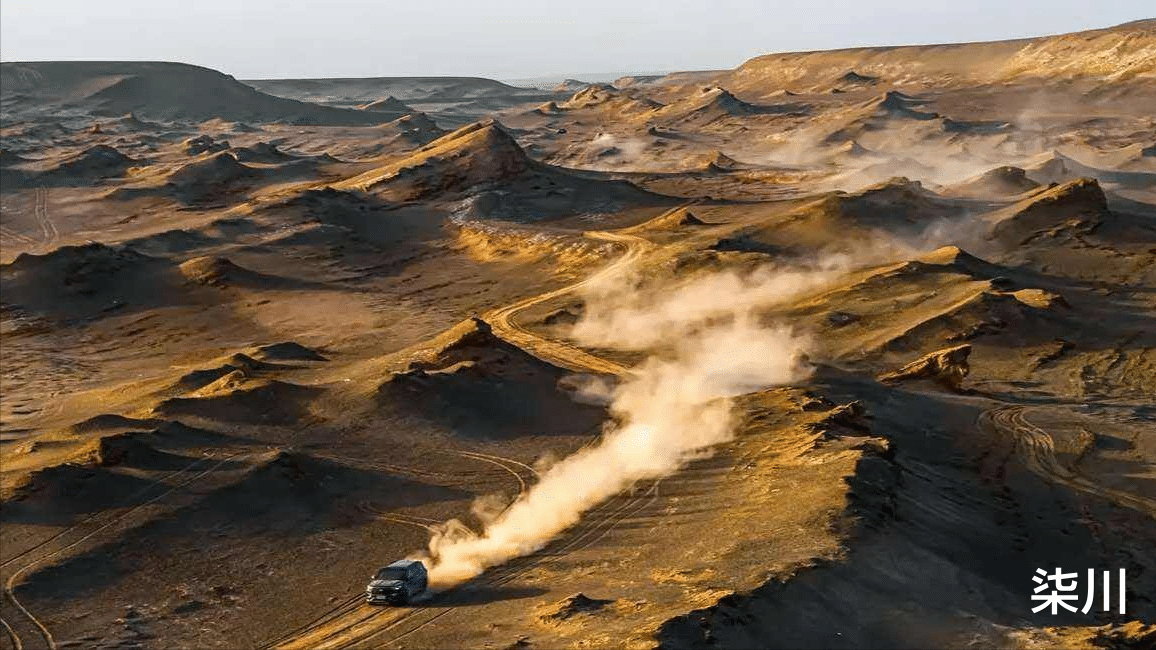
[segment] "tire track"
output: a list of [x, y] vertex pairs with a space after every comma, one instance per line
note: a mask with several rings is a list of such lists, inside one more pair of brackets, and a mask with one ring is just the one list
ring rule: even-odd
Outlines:
[[[475, 588], [496, 588], [511, 583], [534, 568], [538, 560], [549, 557], [559, 557], [588, 548], [602, 539], [620, 523], [654, 503], [658, 497], [658, 486], [662, 479], [652, 481], [649, 488], [617, 508], [606, 520], [595, 523], [589, 516], [583, 518], [584, 527], [560, 549], [549, 550], [549, 546], [536, 553], [521, 557], [505, 565], [496, 572], [491, 572], [484, 581], [472, 581], [466, 585]], [[457, 607], [448, 607], [439, 611], [420, 609], [398, 619], [387, 622], [386, 626], [373, 629], [369, 634], [340, 645], [320, 647], [340, 649], [355, 647], [383, 647], [396, 642], [457, 611]], [[414, 626], [387, 639], [378, 639], [379, 636], [408, 622], [415, 617], [421, 617]], [[450, 591], [464, 588], [459, 586]]]
[[22, 650], [23, 646], [21, 639], [15, 631], [6, 620], [0, 617], [0, 625], [2, 625], [14, 649], [15, 650]]
[[357, 504], [358, 509], [376, 519], [415, 526], [431, 533], [435, 531], [437, 525], [442, 523], [440, 520], [405, 514], [381, 509], [376, 507], [369, 501], [362, 501]]
[[42, 230], [44, 237], [38, 245], [41, 248], [50, 246], [59, 240], [59, 231], [49, 214], [48, 205], [48, 189], [40, 187], [35, 189], [34, 194], [34, 214]]
[[[98, 513], [85, 518], [69, 527], [53, 535], [31, 547], [0, 563], [0, 568], [5, 567], [27, 555], [36, 551], [83, 526], [87, 525], [102, 517], [102, 513]], [[177, 477], [191, 469], [196, 465], [206, 462], [209, 457], [202, 457], [196, 459], [183, 468], [174, 471], [156, 480], [130, 497], [127, 501], [131, 502], [143, 496], [160, 485], [167, 484], [168, 481]], [[139, 504], [118, 516], [128, 515], [144, 504]], [[94, 522], [98, 525], [102, 522]]]
[[[317, 618], [289, 633], [269, 642], [263, 647], [290, 650], [305, 648], [343, 647], [358, 640], [359, 626], [367, 623], [370, 618], [378, 618], [374, 625], [381, 625], [380, 614], [394, 615], [395, 610], [385, 610], [363, 603], [363, 593], [358, 593], [342, 600], [335, 606]], [[514, 467], [521, 467], [536, 476], [537, 472], [530, 466], [512, 459], [483, 453], [451, 450], [438, 450], [444, 453], [465, 457], [498, 467], [514, 477], [518, 485], [519, 498], [528, 490], [526, 480]], [[358, 504], [359, 509], [377, 518], [402, 524], [420, 527], [432, 534], [443, 521], [378, 510], [368, 502], [364, 501]], [[416, 614], [422, 610], [408, 610], [397, 615], [406, 618]], [[390, 466], [361, 461], [363, 465], [395, 468]], [[402, 621], [396, 615], [384, 623]]]
[[[55, 639], [48, 629], [15, 595], [16, 582], [28, 571], [76, 547], [96, 535], [124, 521], [145, 507], [153, 504], [219, 469], [224, 464], [246, 455], [247, 450], [223, 456], [206, 455], [194, 461], [185, 467], [157, 480], [153, 484], [134, 495], [134, 499], [158, 485], [168, 485], [168, 489], [138, 504], [104, 522], [61, 548], [40, 556], [13, 572], [4, 583], [3, 595], [28, 621], [34, 625], [50, 650], [56, 650]], [[91, 522], [89, 518], [4, 562], [5, 566], [46, 546], [86, 522]], [[208, 467], [172, 486], [163, 481], [188, 471], [200, 463], [210, 463]], [[289, 439], [294, 438], [317, 422], [316, 418], [311, 418], [290, 434]]]
[[50, 650], [55, 650], [56, 644], [53, 636], [46, 626], [21, 603], [14, 592], [17, 581], [30, 570], [53, 558], [75, 547], [101, 532], [124, 520], [141, 509], [171, 494], [177, 490], [211, 473], [225, 463], [244, 454], [239, 452], [216, 460], [211, 466], [157, 495], [133, 507], [109, 521], [88, 532], [65, 546], [42, 556], [16, 570], [4, 583], [4, 595], [21, 614], [36, 627]]
[[536, 478], [537, 473], [532, 467], [511, 459], [479, 453], [453, 450], [443, 450], [443, 453], [453, 454], [497, 466], [514, 477], [518, 485], [518, 494], [516, 498], [521, 498], [528, 490], [526, 479], [516, 470], [509, 466], [514, 465], [523, 467], [530, 471]]
[[36, 240], [20, 233], [6, 226], [0, 226], [0, 238], [6, 237], [7, 238], [16, 240], [17, 244], [34, 245], [38, 243]]
[[981, 426], [986, 424], [995, 430], [1010, 433], [1014, 439], [1016, 452], [1029, 470], [1049, 482], [1065, 486], [1077, 491], [1103, 498], [1116, 504], [1136, 510], [1156, 519], [1156, 501], [1118, 490], [1102, 486], [1085, 477], [1072, 467], [1067, 466], [1056, 457], [1054, 440], [1049, 433], [1028, 421], [1025, 414], [1030, 408], [1021, 406], [1005, 406], [986, 411], [980, 415]]
[[[625, 232], [587, 231], [583, 236], [624, 245], [625, 250], [620, 257], [602, 270], [570, 285], [521, 300], [485, 313], [482, 318], [491, 325], [494, 334], [549, 364], [577, 372], [623, 375], [629, 370], [620, 364], [597, 357], [566, 343], [547, 339], [516, 324], [513, 317], [528, 308], [574, 292], [600, 279], [618, 274], [641, 258], [654, 245], [648, 240]], [[370, 641], [427, 610], [416, 610], [381, 620], [376, 611], [350, 616], [356, 609], [357, 596], [336, 607], [306, 626], [273, 642], [271, 646], [289, 650], [300, 648], [345, 648]], [[581, 519], [578, 539], [570, 541], [565, 553], [580, 550], [601, 539], [623, 518], [642, 508], [626, 513], [626, 509], [638, 501], [637, 496], [612, 514], [607, 529], [597, 536], [588, 517]], [[451, 453], [498, 465], [516, 477], [519, 485], [519, 498], [528, 490], [525, 479], [506, 462], [529, 470], [536, 478], [538, 474], [529, 464], [478, 452], [447, 451]], [[531, 554], [507, 563], [503, 568], [491, 574], [481, 586], [501, 586], [528, 570], [537, 554]], [[408, 635], [451, 612], [453, 608], [438, 612], [419, 622], [417, 626], [390, 639], [387, 644]], [[694, 202], [677, 206], [646, 222], [658, 221], [694, 204]], [[656, 499], [659, 480], [655, 480], [647, 493]], [[320, 629], [335, 623], [332, 631]], [[351, 620], [341, 621], [347, 615]]]

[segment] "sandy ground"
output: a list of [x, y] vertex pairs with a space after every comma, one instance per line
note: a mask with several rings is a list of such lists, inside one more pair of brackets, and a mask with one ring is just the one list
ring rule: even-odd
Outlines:
[[[208, 69], [170, 64], [3, 63], [0, 193], [2, 550], [4, 648], [348, 648], [1144, 647], [1156, 641], [1156, 401], [1156, 56], [1156, 28], [1150, 20], [1098, 32], [998, 43], [760, 56], [734, 70], [535, 90], [470, 78], [237, 81]], [[540, 499], [570, 458], [596, 453], [643, 420], [647, 405], [624, 404], [623, 393], [666, 366], [692, 388], [753, 366], [734, 391], [694, 406], [652, 452], [674, 464], [616, 482], [564, 520], [565, 499]], [[364, 605], [364, 581], [379, 565], [424, 552], [453, 525], [484, 535], [523, 503], [541, 503], [534, 519], [564, 522], [407, 608]], [[1127, 570], [1126, 612], [1031, 613], [1034, 570]], [[749, 337], [775, 333], [798, 349], [766, 352], [732, 336], [739, 323]], [[572, 492], [614, 478], [614, 462], [579, 473]], [[663, 388], [649, 397], [675, 417], [686, 401]], [[716, 361], [682, 366], [689, 351]], [[686, 444], [716, 427], [726, 435]]]

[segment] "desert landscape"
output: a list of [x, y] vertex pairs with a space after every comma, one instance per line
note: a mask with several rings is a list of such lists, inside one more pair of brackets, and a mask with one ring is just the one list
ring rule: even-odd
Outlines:
[[[6, 62], [0, 65], [0, 346], [1, 648], [1026, 648], [1153, 648], [1156, 635], [1156, 19], [1104, 29], [1010, 41], [767, 54], [733, 68], [529, 89], [473, 76], [243, 80], [197, 65], [156, 62]], [[1056, 569], [1127, 573], [1119, 606], [1032, 612], [1033, 574]], [[429, 567], [430, 591], [404, 607], [366, 605], [365, 580], [379, 568], [406, 557]]]

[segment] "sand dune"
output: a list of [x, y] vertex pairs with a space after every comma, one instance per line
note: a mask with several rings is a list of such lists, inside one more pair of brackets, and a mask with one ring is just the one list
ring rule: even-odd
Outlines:
[[173, 279], [170, 265], [164, 260], [147, 256], [128, 248], [116, 248], [96, 243], [79, 246], [65, 246], [41, 255], [22, 254], [13, 261], [0, 267], [5, 286], [6, 300], [42, 314], [62, 319], [88, 317], [123, 309], [138, 309], [164, 302], [171, 294]]
[[1083, 178], [1053, 187], [1023, 200], [992, 215], [992, 235], [1008, 242], [1021, 242], [1026, 238], [1036, 236], [1045, 231], [1066, 228], [1094, 228], [1099, 221], [1110, 217], [1103, 191], [1094, 179]]
[[[494, 335], [489, 323], [473, 318], [457, 326], [440, 339], [427, 357], [413, 363], [408, 369], [391, 375], [378, 387], [378, 399], [390, 408], [403, 409], [446, 424], [463, 435], [499, 438], [521, 435], [573, 435], [597, 430], [605, 414], [602, 409], [575, 402], [558, 384], [568, 372], [545, 363]], [[558, 428], [556, 416], [566, 412], [566, 425]]]
[[[145, 62], [5, 63], [0, 67], [2, 178], [0, 293], [3, 395], [0, 405], [2, 647], [412, 647], [417, 648], [1148, 647], [1156, 589], [1153, 406], [1156, 383], [1156, 182], [1152, 20], [1109, 29], [1004, 42], [770, 54], [729, 69], [621, 78], [612, 85], [569, 80], [548, 91], [465, 77], [265, 80], [244, 83], [197, 66]], [[1125, 568], [1127, 613], [1033, 614], [1027, 605], [1035, 566]], [[368, 572], [406, 556], [429, 562], [439, 589], [411, 607], [378, 609], [359, 604]]]
[[357, 107], [362, 110], [392, 113], [413, 113], [413, 110], [402, 101], [392, 96], [366, 103]]
[[[458, 197], [467, 192], [475, 196], [468, 205], [466, 217], [482, 217], [497, 213], [510, 220], [529, 218], [537, 220], [612, 205], [635, 203], [660, 203], [665, 200], [623, 181], [576, 175], [565, 170], [532, 160], [500, 124], [492, 120], [472, 124], [441, 137], [408, 156], [333, 185], [338, 189], [366, 191], [389, 199], [446, 198]], [[517, 196], [484, 192], [510, 187], [522, 188]]]
[[952, 193], [975, 196], [1013, 196], [1039, 188], [1040, 183], [1028, 178], [1025, 169], [1011, 166], [1004, 166], [989, 170], [978, 176], [951, 187]]
[[[6, 178], [10, 178], [13, 186], [31, 185], [40, 186], [88, 186], [105, 179], [120, 178], [138, 162], [109, 145], [96, 145], [74, 154], [68, 155], [55, 162], [36, 161], [10, 154], [4, 156], [11, 159], [5, 166]], [[12, 166], [20, 166], [19, 170], [11, 169]]]

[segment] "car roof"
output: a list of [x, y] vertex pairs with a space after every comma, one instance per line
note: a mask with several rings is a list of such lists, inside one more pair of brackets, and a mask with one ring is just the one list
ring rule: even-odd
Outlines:
[[408, 567], [414, 564], [420, 564], [420, 562], [416, 560], [399, 560], [392, 563], [384, 568], [399, 568], [403, 569]]

